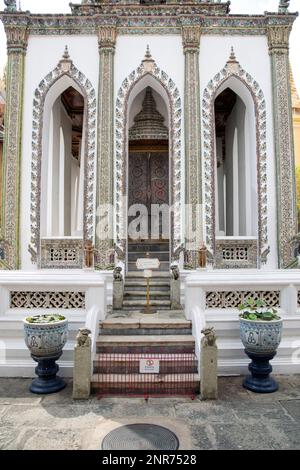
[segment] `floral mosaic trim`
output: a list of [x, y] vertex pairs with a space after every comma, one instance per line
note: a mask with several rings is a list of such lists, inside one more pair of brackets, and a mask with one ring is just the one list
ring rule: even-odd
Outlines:
[[258, 245], [259, 263], [266, 260], [266, 256], [262, 255], [268, 251], [267, 184], [267, 155], [266, 132], [266, 103], [264, 98], [264, 94], [256, 80], [247, 72], [242, 68], [232, 52], [231, 56], [223, 69], [218, 73], [214, 77], [208, 84], [203, 93], [202, 108], [203, 136], [204, 162], [205, 198], [206, 242], [207, 248], [211, 253], [215, 254], [216, 250], [216, 228], [215, 219], [216, 215], [215, 200], [215, 181], [216, 177], [214, 168], [215, 158], [215, 141], [214, 102], [218, 90], [229, 78], [234, 77], [244, 84], [251, 93], [255, 105], [256, 127], [257, 178], [258, 202]]
[[181, 142], [182, 134], [182, 102], [179, 91], [174, 82], [155, 62], [147, 53], [146, 56], [137, 69], [131, 72], [128, 77], [124, 80], [117, 94], [116, 107], [116, 170], [115, 193], [116, 219], [116, 246], [119, 253], [125, 253], [125, 248], [127, 236], [126, 226], [127, 222], [127, 209], [124, 197], [127, 193], [126, 183], [128, 143], [127, 128], [127, 122], [128, 100], [131, 92], [137, 83], [144, 77], [149, 75], [156, 79], [163, 87], [168, 95], [169, 101], [168, 105], [170, 120], [169, 126], [170, 136], [170, 154], [172, 158], [171, 165], [171, 205], [173, 205], [174, 211], [172, 233], [172, 255], [182, 245], [181, 234], [181, 186], [182, 164]]
[[119, 2], [108, 4], [98, 2], [81, 4], [71, 4], [71, 10], [74, 15], [85, 16], [83, 15], [103, 14], [107, 15], [116, 13], [120, 16], [127, 16], [132, 17], [144, 15], [147, 16], [153, 16], [188, 15], [212, 15], [210, 16], [226, 15], [229, 10], [229, 2], [214, 2], [207, 0], [204, 2], [192, 2], [187, 5], [177, 3], [160, 5], [142, 4], [136, 0], [135, 4], [133, 1], [127, 3], [126, 8], [122, 8], [122, 4]]
[[[181, 34], [181, 26], [186, 25], [200, 25], [203, 33], [210, 34], [266, 35], [269, 25], [279, 26], [290, 25], [295, 21], [297, 14], [293, 13], [285, 14], [269, 13], [267, 12], [263, 15], [225, 15], [224, 4], [205, 5], [197, 4], [192, 5], [178, 4], [160, 5], [153, 7], [145, 5], [131, 6], [127, 5], [124, 9], [119, 3], [113, 4], [101, 4], [101, 11], [83, 11], [83, 14], [76, 14], [74, 8], [73, 15], [60, 14], [54, 15], [38, 15], [25, 12], [7, 12], [1, 13], [0, 18], [6, 24], [17, 26], [21, 24], [26, 26], [32, 35], [77, 35], [96, 34], [99, 26], [111, 25], [113, 21], [122, 34], [143, 34], [152, 29], [156, 29], [155, 34]], [[211, 7], [219, 10], [218, 14], [211, 14]], [[91, 4], [84, 7], [94, 8]]]
[[33, 106], [32, 143], [31, 198], [31, 245], [29, 249], [32, 257], [32, 261], [40, 265], [41, 261], [40, 244], [40, 215], [41, 193], [41, 173], [44, 106], [46, 96], [51, 87], [63, 76], [68, 76], [78, 85], [84, 98], [87, 112], [87, 120], [85, 131], [86, 136], [85, 141], [84, 179], [85, 183], [84, 194], [84, 240], [92, 240], [94, 233], [94, 186], [95, 172], [96, 150], [96, 95], [91, 83], [82, 72], [77, 69], [68, 55], [66, 51], [64, 56], [55, 69], [48, 73], [47, 75], [40, 83], [34, 94]]

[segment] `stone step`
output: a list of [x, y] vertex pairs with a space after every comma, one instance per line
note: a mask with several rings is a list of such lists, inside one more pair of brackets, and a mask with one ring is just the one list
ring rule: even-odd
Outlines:
[[[146, 291], [147, 287], [146, 284], [142, 285], [129, 285], [126, 283], [124, 287], [124, 293], [131, 292], [133, 296], [134, 295], [137, 294], [142, 293], [142, 295], [146, 295]], [[155, 286], [150, 283], [149, 290], [152, 296], [153, 294], [158, 291], [162, 293], [164, 293], [164, 295], [170, 295], [170, 286], [168, 285], [155, 285]]]
[[112, 353], [116, 354], [129, 353], [137, 353], [141, 354], [146, 353], [152, 354], [153, 353], [169, 354], [174, 353], [178, 354], [183, 353], [193, 353], [195, 349], [195, 341], [193, 335], [166, 335], [162, 336], [154, 335], [133, 335], [127, 336], [117, 335], [113, 336], [109, 335], [100, 335], [97, 340], [97, 353]]
[[168, 261], [168, 263], [170, 259], [170, 255], [169, 251], [164, 251], [159, 251], [131, 252], [128, 253], [128, 261], [132, 262], [136, 262], [138, 258], [146, 258], [148, 253], [150, 259], [154, 258], [158, 258], [161, 261]]
[[[169, 279], [170, 281], [170, 272], [168, 268], [167, 270], [163, 271], [153, 271], [153, 277], [151, 278], [151, 282], [154, 281]], [[131, 270], [133, 271], [128, 272], [125, 277], [125, 281], [134, 279], [141, 280], [145, 281], [143, 271]]]
[[199, 379], [198, 374], [185, 374], [169, 374], [161, 375], [151, 374], [150, 378], [148, 373], [146, 379], [144, 374], [93, 374], [91, 384], [92, 392], [102, 395], [109, 394], [113, 394], [117, 395], [121, 394], [150, 395], [193, 395], [198, 393], [199, 389]]
[[[93, 366], [94, 374], [98, 373], [103, 374], [140, 374], [140, 360], [144, 358], [149, 360], [149, 355], [133, 354], [99, 354], [96, 360], [93, 361]], [[177, 356], [165, 354], [158, 357], [160, 366], [159, 371], [160, 374], [164, 374], [197, 373], [198, 369], [198, 362], [195, 356], [190, 354], [182, 354]], [[150, 357], [155, 359], [157, 357]]]
[[[147, 301], [142, 299], [138, 299], [140, 300], [124, 300], [123, 303], [123, 308], [129, 307], [146, 307], [147, 305]], [[168, 300], [159, 300], [151, 299], [150, 297], [150, 306], [153, 307], [170, 307], [172, 301]]]
[[[159, 308], [152, 305], [150, 305], [146, 311], [146, 307], [139, 305], [135, 305], [137, 306], [123, 306], [123, 310], [122, 308], [124, 314], [131, 313], [141, 314], [148, 315], [152, 315], [157, 313], [158, 309]], [[170, 307], [168, 307], [164, 307], [167, 312], [167, 309], [169, 308], [170, 310]]]
[[109, 335], [123, 335], [127, 336], [134, 335], [191, 335], [192, 331], [191, 322], [178, 319], [170, 320], [149, 319], [145, 318], [146, 319], [119, 319], [105, 320], [100, 323], [100, 334]]
[[[140, 280], [139, 281], [134, 279], [125, 279], [124, 289], [127, 290], [131, 290], [133, 291], [142, 289], [146, 289], [147, 286], [147, 282], [145, 278], [144, 278]], [[166, 280], [160, 279], [156, 279], [150, 278], [149, 287], [150, 287], [150, 291], [153, 290], [170, 290], [170, 282], [167, 278]]]
[[99, 334], [112, 335], [112, 336], [119, 335], [129, 336], [132, 335], [187, 335], [192, 334], [191, 328], [167, 328], [169, 329], [163, 328], [162, 329], [156, 328], [140, 328], [138, 329], [134, 328], [130, 328], [116, 329], [112, 328], [110, 329], [100, 330]]
[[[140, 289], [142, 290], [133, 290], [135, 291], [125, 289], [124, 294], [124, 298], [128, 300], [131, 299], [131, 300], [144, 299], [146, 298], [147, 293], [145, 288]], [[159, 298], [159, 300], [170, 300], [170, 292], [168, 291], [164, 291], [150, 290], [150, 297], [151, 299], [155, 299]]]
[[183, 319], [171, 319], [173, 320], [162, 318], [149, 318], [145, 315], [144, 317], [135, 319], [131, 318], [109, 318], [104, 320], [100, 322], [100, 326], [103, 330], [112, 328], [116, 329], [131, 328], [138, 328], [167, 329], [171, 329], [178, 328], [176, 329], [187, 328], [191, 328], [191, 321]]
[[181, 308], [181, 310], [167, 309], [160, 308], [155, 310], [154, 314], [146, 314], [133, 309], [132, 310], [128, 309], [127, 310], [123, 309], [117, 309], [112, 312], [109, 316], [109, 318], [120, 319], [137, 319], [141, 318], [154, 319], [167, 319], [171, 321], [175, 319], [185, 319], [184, 312]]

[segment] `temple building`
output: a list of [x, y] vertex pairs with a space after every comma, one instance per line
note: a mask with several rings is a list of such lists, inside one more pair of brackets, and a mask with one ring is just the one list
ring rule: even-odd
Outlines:
[[0, 271], [0, 319], [4, 352], [0, 362], [0, 375], [33, 375], [34, 366], [22, 338], [22, 321], [26, 311], [46, 312], [50, 309], [67, 315], [70, 322], [70, 338], [60, 364], [64, 374], [72, 375], [75, 331], [84, 324], [92, 330], [92, 338], [97, 338], [99, 321], [110, 315], [128, 316], [145, 307], [145, 281], [137, 266], [138, 258], [159, 259], [159, 267], [153, 274], [149, 308], [163, 315], [167, 312], [180, 312], [192, 325], [198, 360], [201, 329], [204, 324], [215, 327], [218, 338], [220, 374], [245, 373], [248, 363], [239, 339], [237, 306], [247, 297], [259, 298], [281, 311], [285, 319], [284, 339], [274, 361], [274, 369], [279, 372], [300, 372], [297, 337], [300, 331], [300, 284], [293, 127], [294, 116], [296, 150], [299, 146], [299, 100], [294, 86], [291, 100], [289, 53], [289, 36], [298, 13], [288, 11], [288, 2], [279, 1], [278, 11], [255, 15], [234, 15], [230, 13], [230, 2], [217, 0], [110, 0], [89, 0], [70, 4], [70, 14], [35, 14], [17, 9], [16, 1], [7, 1], [0, 15], [7, 37], [6, 106], [1, 188]]

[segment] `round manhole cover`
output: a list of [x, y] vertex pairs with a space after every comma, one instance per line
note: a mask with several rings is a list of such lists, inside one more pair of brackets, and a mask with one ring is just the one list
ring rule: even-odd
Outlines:
[[102, 450], [177, 450], [179, 446], [179, 442], [177, 436], [170, 430], [161, 426], [150, 424], [131, 424], [115, 429], [105, 436], [102, 443]]

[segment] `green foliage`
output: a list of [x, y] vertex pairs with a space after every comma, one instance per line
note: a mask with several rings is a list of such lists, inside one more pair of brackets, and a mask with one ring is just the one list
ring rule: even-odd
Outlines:
[[55, 314], [52, 315], [50, 314], [46, 315], [39, 315], [27, 317], [26, 320], [29, 323], [35, 324], [40, 323], [46, 323], [44, 324], [50, 323], [54, 323], [62, 321], [66, 319], [64, 316]]
[[246, 299], [245, 304], [240, 304], [238, 308], [241, 312], [240, 317], [248, 320], [257, 321], [267, 321], [278, 320], [281, 318], [277, 314], [277, 310], [274, 308], [268, 308], [266, 304], [263, 300], [255, 300], [250, 297]]

